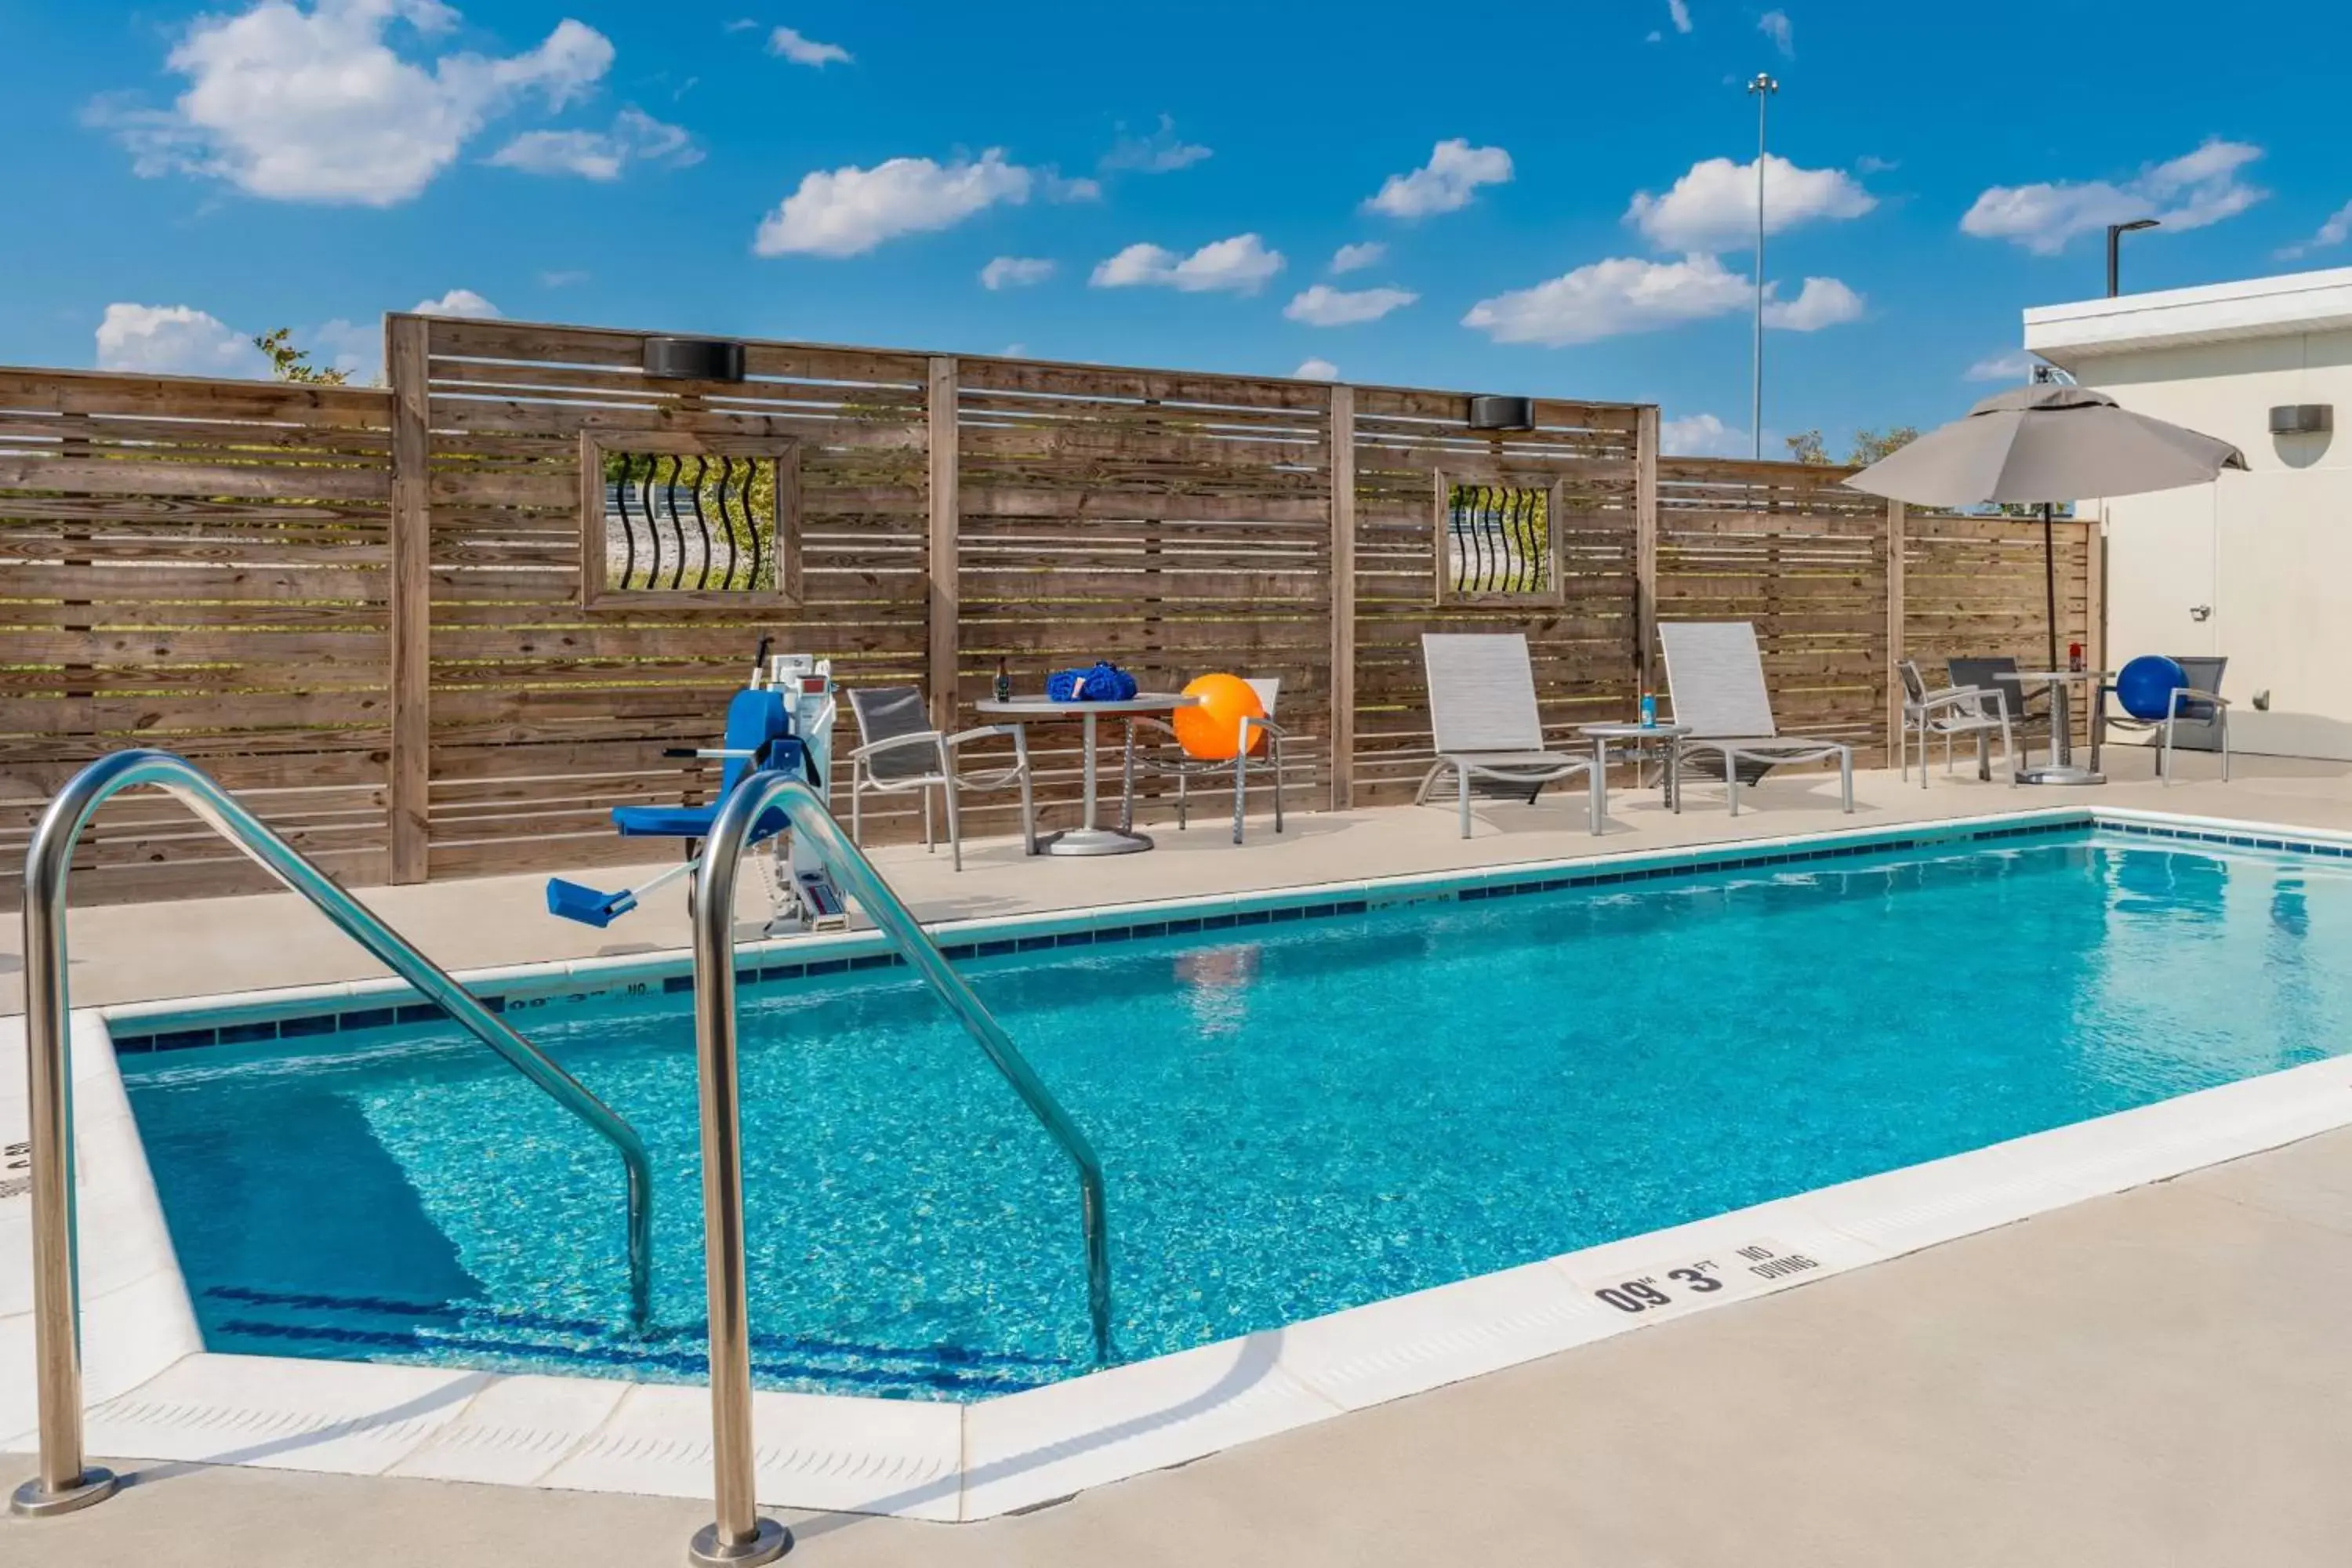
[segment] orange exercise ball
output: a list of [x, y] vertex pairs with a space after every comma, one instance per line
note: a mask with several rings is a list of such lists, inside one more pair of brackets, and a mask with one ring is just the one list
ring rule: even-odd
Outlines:
[[[1183, 695], [1199, 700], [1196, 704], [1175, 709], [1171, 722], [1179, 742], [1187, 754], [1200, 760], [1231, 760], [1237, 754], [1242, 720], [1266, 716], [1257, 693], [1246, 681], [1232, 674], [1215, 673], [1199, 677], [1183, 688]], [[1256, 730], [1249, 736], [1252, 753], [1264, 749], [1265, 731]]]

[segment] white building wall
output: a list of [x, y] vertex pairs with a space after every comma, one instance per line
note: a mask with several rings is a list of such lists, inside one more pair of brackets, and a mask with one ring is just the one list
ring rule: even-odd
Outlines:
[[[2232, 748], [2252, 752], [2352, 760], [2352, 431], [2274, 438], [2268, 431], [2268, 410], [2276, 404], [2329, 404], [2340, 426], [2352, 416], [2352, 330], [2331, 321], [2326, 329], [2152, 347], [2042, 348], [2084, 384], [2113, 395], [2122, 405], [2221, 437], [2243, 450], [2252, 471], [2225, 474], [2215, 486], [2095, 502], [2107, 522], [2109, 663], [2148, 652], [2227, 655]], [[2255, 711], [2252, 700], [2266, 690], [2270, 710]], [[2210, 605], [2210, 618], [2198, 620], [2193, 607]]]

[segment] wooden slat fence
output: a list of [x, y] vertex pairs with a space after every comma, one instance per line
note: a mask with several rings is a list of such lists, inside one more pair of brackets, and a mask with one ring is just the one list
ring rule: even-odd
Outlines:
[[[638, 332], [395, 315], [386, 324], [390, 389], [336, 388], [40, 370], [0, 370], [0, 863], [18, 856], [46, 795], [83, 762], [127, 744], [163, 744], [194, 757], [348, 883], [586, 868], [646, 855], [609, 830], [613, 805], [698, 799], [711, 771], [662, 751], [708, 742], [761, 637], [831, 658], [845, 683], [923, 686], [944, 721], [969, 725], [1001, 666], [1026, 691], [1055, 669], [1108, 656], [1159, 688], [1213, 668], [1281, 679], [1293, 808], [1406, 798], [1430, 757], [1418, 637], [1429, 629], [1514, 629], [1529, 637], [1547, 731], [1630, 713], [1645, 680], [1664, 689], [1644, 630], [1662, 618], [1756, 621], [1782, 726], [1885, 748], [1894, 641], [1931, 665], [1958, 651], [2042, 658], [2038, 521], [1911, 514], [1900, 523], [1902, 573], [1889, 580], [1889, 510], [1835, 484], [1846, 470], [1659, 458], [1652, 408], [1538, 399], [1532, 430], [1472, 431], [1462, 394], [751, 342], [742, 384], [648, 381]], [[802, 602], [793, 609], [581, 602], [580, 435], [651, 430], [798, 440]], [[1460, 603], [1438, 595], [1440, 479], [1548, 491], [1565, 565], [1553, 602]], [[79, 900], [174, 898], [268, 887], [231, 849], [167, 801], [130, 799], [110, 807], [81, 848]], [[2065, 640], [2088, 640], [2098, 623], [2095, 544], [2073, 523], [2061, 525]], [[1078, 729], [1034, 730], [1046, 826], [1076, 820]], [[905, 805], [868, 813], [870, 837], [904, 839], [918, 825]], [[973, 832], [1009, 829], [1010, 805], [974, 805]], [[1118, 734], [1107, 727], [1099, 763], [1115, 796]]]
[[[382, 392], [52, 371], [0, 370], [0, 865], [12, 907], [28, 834], [49, 794], [87, 761], [134, 744], [172, 748], [205, 766], [330, 871], [355, 884], [387, 877], [389, 466], [386, 399]], [[132, 795], [110, 805], [77, 853], [76, 895], [92, 901], [260, 889], [274, 885], [215, 834], [163, 796]]]

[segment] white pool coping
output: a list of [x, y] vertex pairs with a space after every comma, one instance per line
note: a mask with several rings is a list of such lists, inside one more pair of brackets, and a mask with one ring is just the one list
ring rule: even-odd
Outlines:
[[[957, 1404], [764, 1392], [753, 1395], [760, 1500], [765, 1506], [961, 1521], [985, 1519], [1669, 1320], [1775, 1292], [2042, 1213], [2352, 1125], [2352, 1058], [2336, 1058], [1187, 1352], [1147, 1359], [1025, 1392]], [[119, 1073], [108, 1025], [212, 1009], [200, 999], [78, 1011], [73, 1030], [89, 1452], [112, 1457], [353, 1474], [393, 1474], [579, 1490], [700, 1498], [711, 1485], [709, 1394], [696, 1386], [206, 1352]], [[1724, 851], [1960, 835], [2059, 817], [2347, 847], [2352, 835], [2137, 811], [2072, 808], [1558, 863], [1563, 867], [1714, 858]], [[34, 1447], [28, 1199], [0, 1197], [0, 1450]], [[566, 987], [652, 971], [637, 958], [462, 975], [472, 985]], [[22, 1018], [0, 1019], [0, 1145], [26, 1137]], [[1343, 885], [1404, 896], [1477, 880], [1524, 881], [1549, 866]], [[372, 983], [217, 999], [225, 1006], [273, 1006], [384, 989]], [[1104, 919], [1097, 910], [939, 927], [942, 941], [989, 931]], [[1665, 1303], [1626, 1311], [1596, 1294], [1632, 1283], [1665, 1295]], [[1231, 906], [1247, 897], [1171, 901], [1170, 910]], [[1330, 886], [1264, 895], [1328, 901]]]

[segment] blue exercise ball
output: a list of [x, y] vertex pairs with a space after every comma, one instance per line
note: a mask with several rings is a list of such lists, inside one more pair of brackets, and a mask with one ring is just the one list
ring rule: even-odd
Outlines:
[[2114, 689], [2119, 705], [2135, 719], [2148, 721], [2160, 721], [2168, 717], [2171, 692], [2190, 684], [2180, 664], [2166, 656], [2146, 655], [2133, 658], [2118, 672]]

